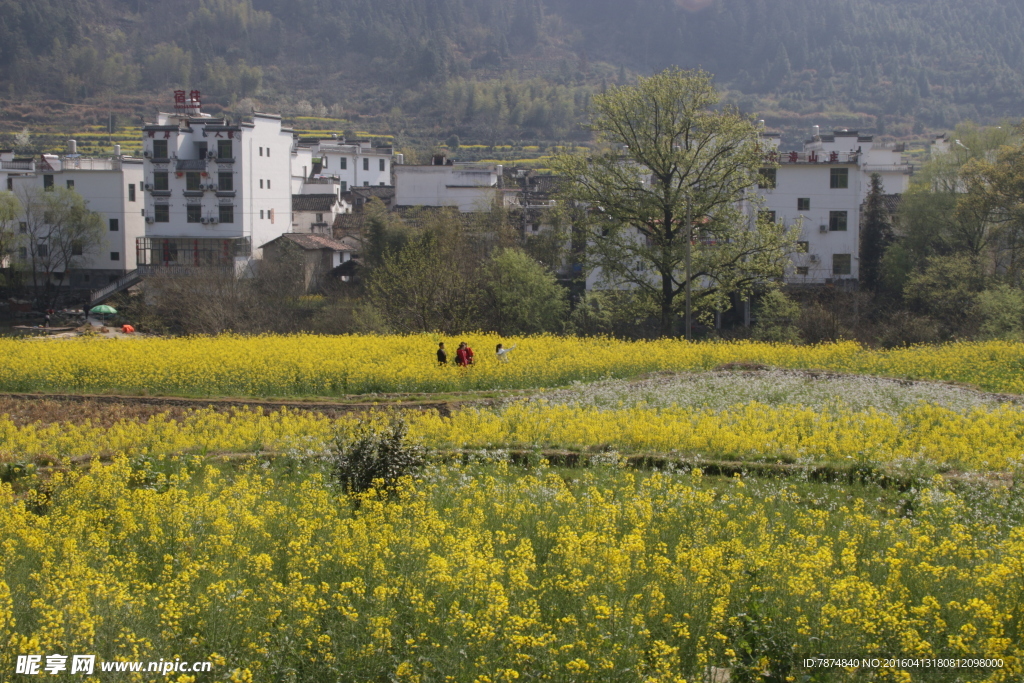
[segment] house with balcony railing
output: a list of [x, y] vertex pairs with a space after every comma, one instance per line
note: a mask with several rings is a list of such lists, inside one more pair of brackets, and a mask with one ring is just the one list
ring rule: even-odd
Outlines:
[[295, 143], [292, 131], [282, 127], [280, 116], [256, 113], [250, 121], [234, 121], [201, 113], [198, 106], [184, 106], [171, 113], [160, 113], [156, 121], [142, 127], [145, 162], [145, 234], [138, 242], [136, 250], [139, 265], [148, 269], [220, 265], [243, 273], [259, 255], [252, 245], [261, 245], [292, 229], [292, 161]]

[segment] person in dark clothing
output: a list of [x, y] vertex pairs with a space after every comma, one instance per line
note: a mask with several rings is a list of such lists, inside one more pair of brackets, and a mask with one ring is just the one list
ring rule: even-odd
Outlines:
[[439, 346], [437, 352], [436, 351], [438, 365], [443, 366], [447, 365], [448, 359], [446, 350], [444, 342], [439, 342]]

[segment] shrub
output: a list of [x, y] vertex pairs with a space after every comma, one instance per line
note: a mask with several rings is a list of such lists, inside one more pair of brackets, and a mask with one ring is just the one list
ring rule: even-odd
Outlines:
[[329, 458], [331, 472], [335, 481], [349, 493], [360, 493], [375, 487], [383, 489], [393, 489], [400, 478], [412, 473], [424, 464], [424, 451], [422, 446], [410, 443], [407, 439], [408, 425], [402, 417], [395, 416], [384, 426], [372, 423], [362, 423], [351, 436], [341, 433], [336, 436], [331, 448]]

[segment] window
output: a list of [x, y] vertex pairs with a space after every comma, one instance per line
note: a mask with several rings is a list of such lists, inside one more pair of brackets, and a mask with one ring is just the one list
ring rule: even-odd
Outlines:
[[797, 241], [797, 253], [807, 253], [809, 249], [809, 241]]
[[368, 172], [369, 168], [369, 159], [364, 157], [363, 162], [363, 170]]
[[24, 234], [28, 233], [27, 232], [27, 222], [19, 222], [19, 233]]
[[53, 190], [54, 183], [54, 179], [53, 175], [48, 174], [43, 176], [43, 180], [44, 190], [49, 191]]
[[234, 223], [234, 214], [233, 205], [219, 205], [219, 223]]
[[531, 227], [532, 231], [534, 232], [538, 232], [539, 230], [540, 224], [538, 223], [533, 223]]
[[7, 190], [9, 191], [13, 191], [13, 178], [8, 176], [7, 181]]
[[25, 259], [26, 261], [28, 256], [27, 251], [27, 247], [20, 247], [19, 250], [19, 259], [24, 261]]
[[269, 179], [267, 179], [266, 183], [267, 189], [270, 189], [271, 187], [271, 180]]
[[385, 182], [381, 181], [383, 182], [380, 182], [380, 186], [385, 186]]
[[70, 179], [66, 180], [66, 185], [67, 189], [72, 190], [75, 188], [75, 182], [73, 179]]
[[368, 187], [369, 185], [369, 181], [364, 181], [363, 184], [364, 187]]
[[232, 145], [232, 140], [218, 140], [217, 145], [217, 155], [219, 159], [227, 159], [232, 158], [233, 154]]
[[42, 258], [48, 257], [48, 245], [44, 243], [37, 244], [37, 255]]
[[186, 177], [186, 191], [201, 191], [200, 178], [200, 172], [196, 171], [187, 171], [185, 175]]
[[71, 256], [81, 256], [83, 253], [83, 246], [82, 242], [75, 240], [71, 245]]
[[115, 218], [110, 218], [108, 222], [109, 224], [109, 231], [114, 232], [119, 231], [119, 219]]
[[260, 189], [263, 189], [264, 185], [264, 183], [263, 179], [259, 179], [259, 185]]
[[851, 254], [833, 254], [832, 273], [834, 275], [851, 275]]
[[153, 157], [156, 158], [164, 159], [168, 158], [168, 140], [153, 140]]
[[339, 168], [342, 170], [347, 170], [347, 158], [342, 156], [339, 160]]
[[128, 184], [128, 199], [131, 203], [136, 201], [136, 187], [134, 183]]
[[809, 267], [803, 266], [801, 267], [797, 267], [796, 270], [796, 274], [799, 275], [803, 275], [805, 276], [809, 274]]
[[759, 170], [758, 187], [761, 189], [773, 189], [776, 187], [777, 169], [773, 168], [763, 168]]
[[169, 222], [169, 205], [165, 204], [156, 204], [154, 207], [154, 222], [166, 223]]
[[201, 205], [197, 204], [187, 205], [186, 219], [187, 223], [201, 223]]
[[767, 222], [774, 223], [776, 220], [776, 212], [769, 210], [759, 211], [759, 219]]
[[114, 252], [110, 252], [110, 257], [111, 261], [120, 261], [120, 252], [112, 251]]
[[847, 211], [829, 211], [829, 231], [847, 231]]
[[207, 155], [208, 146], [206, 142], [200, 142], [195, 144], [196, 149], [196, 153], [197, 159], [206, 159]]
[[347, 192], [347, 181], [341, 181], [340, 186], [340, 192]]
[[379, 171], [383, 172], [386, 171], [386, 162], [384, 159], [380, 159], [379, 162]]
[[169, 174], [165, 171], [158, 171], [153, 173], [153, 189], [157, 191], [165, 191], [169, 190]]
[[260, 219], [262, 220], [264, 217], [264, 210], [260, 210]]
[[323, 222], [323, 213], [317, 213], [316, 216], [316, 222]]
[[798, 198], [797, 203], [797, 211], [810, 211], [810, 198]]
[[259, 156], [263, 157], [263, 147], [259, 147]]
[[830, 189], [844, 189], [848, 188], [849, 174], [849, 169], [845, 168], [832, 168], [830, 171]]
[[266, 156], [269, 157], [270, 155], [270, 149], [268, 146], [266, 149]]
[[218, 191], [233, 191], [233, 174], [230, 172], [218, 172]]

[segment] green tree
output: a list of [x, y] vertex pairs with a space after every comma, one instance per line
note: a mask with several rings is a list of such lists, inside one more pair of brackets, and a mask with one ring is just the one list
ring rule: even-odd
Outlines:
[[976, 326], [976, 307], [978, 294], [984, 290], [986, 284], [977, 259], [965, 253], [949, 256], [933, 256], [926, 261], [925, 267], [915, 272], [909, 277], [904, 290], [905, 301], [915, 311], [928, 316], [940, 324], [944, 338], [970, 335]]
[[13, 256], [22, 242], [18, 229], [18, 219], [21, 212], [21, 206], [16, 196], [11, 192], [0, 192], [0, 267], [4, 267], [5, 263]]
[[765, 162], [754, 121], [730, 107], [714, 109], [719, 99], [706, 72], [671, 69], [641, 80], [635, 86], [617, 87], [593, 98], [591, 127], [607, 148], [590, 156], [563, 154], [553, 164], [564, 180], [561, 198], [589, 206], [588, 250], [607, 287], [634, 288], [645, 295], [659, 316], [662, 335], [672, 335], [683, 292], [692, 287], [695, 305], [706, 310], [726, 309], [729, 293], [748, 293], [756, 284], [782, 275], [790, 253], [795, 250], [796, 233], [764, 218], [754, 222], [740, 207], [741, 200], [751, 198]]
[[756, 307], [757, 319], [753, 329], [753, 335], [755, 339], [763, 341], [796, 343], [800, 341], [800, 332], [795, 323], [800, 317], [801, 309], [799, 304], [778, 290], [770, 290], [761, 297]]
[[482, 307], [488, 326], [502, 335], [518, 335], [560, 331], [568, 309], [567, 292], [544, 267], [521, 250], [513, 248], [504, 248], [497, 251], [483, 268], [481, 289]]
[[880, 282], [882, 262], [886, 250], [894, 239], [889, 213], [884, 200], [884, 190], [880, 174], [872, 173], [870, 183], [870, 189], [866, 199], [863, 224], [861, 230], [860, 257], [860, 278], [861, 286], [870, 291], [875, 291]]
[[400, 250], [384, 250], [379, 264], [371, 271], [366, 281], [367, 294], [371, 303], [392, 329], [402, 332], [438, 331], [448, 333], [456, 333], [472, 328], [477, 320], [477, 299], [472, 260], [458, 224], [438, 222], [412, 238]]

